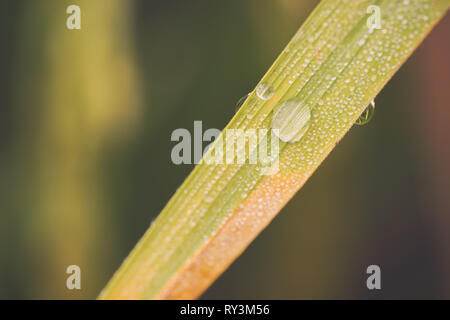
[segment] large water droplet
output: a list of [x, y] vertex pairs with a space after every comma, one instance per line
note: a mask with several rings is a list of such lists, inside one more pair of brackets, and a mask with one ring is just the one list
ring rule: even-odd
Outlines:
[[237, 112], [244, 103], [246, 100], [250, 95], [250, 93], [247, 94], [238, 100], [237, 104], [236, 102], [235, 112]]
[[277, 136], [284, 142], [288, 142], [293, 143], [299, 141], [309, 128], [311, 116], [311, 108], [296, 99], [292, 99], [283, 103], [275, 113], [272, 119], [271, 126], [272, 129], [277, 129], [280, 131], [274, 131]]
[[261, 82], [256, 88], [256, 93], [259, 98], [263, 100], [268, 100], [273, 97], [274, 93], [274, 89], [272, 85], [268, 84], [269, 83]]
[[369, 105], [363, 112], [360, 117], [356, 120], [355, 124], [360, 125], [362, 125], [361, 126], [366, 124], [373, 118], [375, 111], [375, 103], [373, 100]]

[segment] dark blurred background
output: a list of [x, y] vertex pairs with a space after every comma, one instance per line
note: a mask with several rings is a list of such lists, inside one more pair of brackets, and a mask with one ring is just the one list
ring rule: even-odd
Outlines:
[[[3, 0], [0, 6], [0, 299], [94, 298], [194, 166], [176, 166], [171, 161], [171, 132], [177, 128], [193, 130], [193, 120], [203, 120], [203, 128], [223, 128], [234, 114], [236, 102], [253, 88], [318, 2], [306, 0], [153, 0], [83, 0]], [[370, 124], [352, 129], [298, 194], [248, 249], [202, 297], [219, 299], [416, 298], [450, 298], [450, 107], [450, 37], [450, 20], [447, 15], [376, 98], [376, 114]], [[66, 290], [66, 267], [72, 264], [80, 265], [82, 274], [82, 290]], [[80, 5], [82, 14], [82, 30], [66, 29], [66, 7], [71, 4]], [[366, 268], [372, 264], [381, 266], [381, 290], [368, 291]]]

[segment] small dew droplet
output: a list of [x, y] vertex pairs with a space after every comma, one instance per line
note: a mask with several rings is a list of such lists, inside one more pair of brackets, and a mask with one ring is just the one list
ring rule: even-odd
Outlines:
[[263, 82], [262, 81], [256, 88], [256, 93], [259, 98], [263, 100], [268, 100], [273, 97], [274, 93], [274, 88], [270, 84]]
[[311, 116], [311, 110], [309, 106], [302, 104], [298, 99], [292, 99], [283, 103], [275, 113], [272, 120], [271, 127], [273, 129], [279, 129], [273, 132], [284, 142], [288, 142], [293, 143], [299, 141], [309, 128]]
[[355, 124], [359, 125], [361, 126], [366, 124], [373, 118], [375, 111], [375, 103], [373, 100], [369, 105], [363, 112], [360, 117], [356, 120]]
[[214, 198], [207, 196], [205, 197], [204, 198], [204, 202], [209, 203], [213, 202], [214, 200]]
[[247, 94], [238, 100], [237, 104], [236, 102], [235, 112], [237, 112], [244, 103], [246, 100], [250, 95], [250, 94], [251, 93]]

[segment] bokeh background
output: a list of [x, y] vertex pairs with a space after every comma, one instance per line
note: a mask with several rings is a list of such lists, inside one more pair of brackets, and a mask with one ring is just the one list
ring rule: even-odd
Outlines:
[[[171, 148], [177, 143], [170, 141], [171, 132], [177, 128], [193, 129], [193, 120], [202, 120], [204, 128], [223, 128], [234, 114], [236, 102], [253, 88], [318, 2], [310, 0], [133, 0], [2, 0], [0, 7], [0, 299], [90, 299], [96, 296], [193, 167], [188, 165], [175, 166], [170, 159]], [[450, 298], [450, 59], [450, 20], [447, 15], [377, 97], [375, 117], [368, 125], [352, 129], [303, 188], [274, 221], [202, 297], [220, 299], [260, 299]], [[65, 9], [70, 4], [80, 5], [82, 13], [82, 30], [67, 31]], [[80, 265], [82, 273], [82, 290], [66, 290], [66, 267], [72, 264]], [[382, 290], [369, 291], [366, 287], [366, 267], [372, 264], [381, 266]]]

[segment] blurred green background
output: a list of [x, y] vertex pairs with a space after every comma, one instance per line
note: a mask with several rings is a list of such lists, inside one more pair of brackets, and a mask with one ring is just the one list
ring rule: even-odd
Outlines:
[[[171, 161], [171, 132], [177, 128], [193, 129], [193, 120], [203, 120], [203, 128], [223, 128], [234, 114], [236, 102], [253, 88], [318, 2], [306, 0], [137, 0], [133, 1], [119, 0], [3, 0], [0, 4], [0, 298], [88, 299], [96, 296], [193, 167], [186, 165], [176, 166]], [[447, 15], [377, 97], [375, 117], [368, 125], [352, 129], [298, 194], [249, 248], [202, 297], [219, 299], [450, 298], [450, 110], [450, 37], [450, 20]], [[382, 290], [369, 291], [366, 287], [366, 267], [372, 264], [381, 266]], [[82, 30], [66, 29], [66, 7], [71, 4], [80, 5], [82, 14]], [[72, 264], [81, 266], [82, 290], [66, 290], [66, 267]]]

